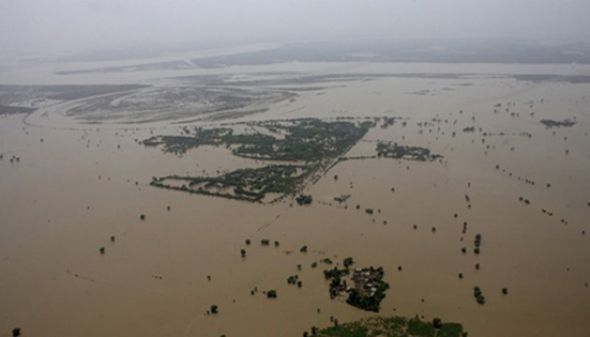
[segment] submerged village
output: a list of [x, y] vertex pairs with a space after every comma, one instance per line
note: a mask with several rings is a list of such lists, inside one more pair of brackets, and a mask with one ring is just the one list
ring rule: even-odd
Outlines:
[[[347, 152], [362, 139], [371, 128], [386, 129], [397, 123], [404, 126], [408, 123], [398, 118], [340, 118], [335, 121], [323, 121], [318, 119], [282, 120], [228, 124], [219, 129], [183, 128], [180, 136], [159, 135], [143, 140], [142, 144], [149, 147], [160, 147], [164, 152], [182, 156], [189, 150], [201, 146], [225, 146], [234, 155], [273, 164], [254, 169], [241, 169], [213, 177], [166, 176], [153, 178], [151, 185], [156, 187], [251, 202], [274, 203], [286, 199], [294, 200], [298, 206], [304, 207], [313, 203], [313, 195], [302, 194], [307, 184], [312, 184], [323, 178], [329, 179], [329, 170], [342, 161], [353, 160], [388, 159], [444, 163], [443, 155], [435, 154], [428, 148], [378, 141], [372, 155], [348, 157]], [[311, 264], [313, 270], [323, 265], [325, 278], [329, 283], [330, 299], [341, 299], [349, 305], [368, 311], [379, 312], [381, 302], [389, 289], [389, 284], [383, 280], [385, 270], [381, 267], [355, 267], [353, 257], [347, 257], [335, 266], [330, 258], [325, 258]], [[418, 316], [412, 319], [395, 316], [390, 321], [370, 319], [359, 323], [340, 325], [337, 318], [330, 317], [333, 327], [321, 329], [313, 326], [302, 336], [379, 336], [384, 334], [390, 336], [469, 336], [461, 324], [444, 322], [438, 317], [429, 322], [422, 321]], [[539, 121], [548, 128], [574, 126], [576, 121], [565, 120], [558, 121], [546, 119]], [[480, 305], [487, 303], [481, 287], [473, 286], [473, 299]], [[473, 243], [472, 253], [479, 256], [482, 243], [482, 234], [476, 234]], [[287, 277], [287, 283], [302, 288], [303, 284], [298, 274]], [[262, 292], [268, 299], [275, 299], [279, 296], [274, 288]], [[206, 315], [217, 315], [220, 311], [218, 305], [212, 305]], [[335, 196], [333, 201], [342, 205], [350, 195]], [[443, 121], [435, 119], [422, 125], [430, 127]], [[464, 127], [462, 133], [476, 132], [476, 127]], [[242, 248], [239, 253], [243, 259], [247, 259], [247, 248]], [[375, 212], [374, 208], [365, 208], [365, 213], [372, 216]], [[270, 246], [270, 239], [262, 239], [260, 245]], [[465, 194], [466, 205], [471, 208], [470, 196]], [[308, 252], [308, 247], [304, 245], [298, 251], [304, 254]], [[508, 296], [508, 288], [501, 287], [502, 296]], [[467, 222], [463, 222], [462, 234], [467, 234]], [[242, 128], [245, 132], [235, 134], [234, 127]], [[530, 204], [530, 200], [520, 197], [519, 201]], [[476, 262], [474, 268], [480, 271], [481, 265]], [[460, 252], [467, 255], [467, 248], [463, 247]], [[274, 241], [275, 249], [281, 245], [278, 241]], [[250, 294], [254, 295], [259, 291], [256, 287]], [[246, 247], [251, 245], [250, 240], [245, 240]], [[403, 266], [398, 266], [396, 271], [401, 272]], [[464, 273], [459, 273], [457, 278], [462, 279]], [[436, 233], [436, 227], [432, 227], [432, 232]], [[339, 180], [335, 174], [332, 179]], [[269, 199], [267, 194], [275, 196]]]
[[[335, 121], [323, 121], [318, 119], [284, 120], [229, 125], [220, 129], [183, 128], [181, 136], [159, 135], [143, 140], [142, 145], [161, 147], [164, 152], [182, 156], [189, 150], [201, 146], [226, 146], [233, 155], [262, 161], [286, 163], [281, 165], [273, 164], [255, 169], [241, 169], [213, 177], [190, 177], [176, 176], [154, 177], [150, 185], [156, 187], [251, 202], [273, 203], [288, 198], [294, 199], [298, 205], [304, 207], [313, 203], [313, 195], [300, 194], [307, 185], [329, 175], [329, 170], [341, 161], [383, 158], [419, 161], [442, 161], [443, 155], [433, 154], [426, 148], [382, 142], [376, 144], [375, 155], [360, 157], [345, 157], [349, 150], [361, 140], [370, 129], [379, 125], [384, 129], [396, 123], [397, 118], [342, 118]], [[348, 304], [363, 310], [379, 312], [381, 302], [390, 285], [383, 280], [384, 272], [382, 267], [353, 267], [354, 261], [352, 257], [342, 259], [342, 270], [328, 257], [310, 265], [314, 270], [320, 265], [329, 268], [322, 271], [329, 284], [329, 293], [331, 299], [342, 298]], [[383, 333], [395, 336], [401, 332], [414, 336], [468, 336], [459, 323], [444, 323], [438, 318], [430, 322], [424, 322], [418, 317], [408, 321], [400, 317], [394, 317], [394, 327], [384, 325], [377, 328], [372, 321], [340, 326], [337, 318], [331, 318], [334, 327], [321, 329], [312, 326], [309, 331], [303, 332], [303, 336], [329, 336], [354, 335], [366, 330], [363, 335], [377, 336]], [[298, 274], [287, 277], [287, 283], [302, 288], [303, 284]], [[275, 289], [261, 291], [268, 299], [276, 299], [278, 295]], [[206, 315], [219, 315], [219, 306], [213, 304]], [[247, 132], [236, 134], [232, 127], [244, 126]], [[347, 196], [337, 196], [333, 200], [340, 203], [346, 202]], [[247, 259], [247, 248], [242, 248], [239, 253], [243, 259]], [[270, 246], [270, 239], [261, 239], [260, 246]], [[304, 245], [298, 251], [304, 254], [308, 253], [308, 247]], [[481, 239], [479, 235], [475, 245], [478, 252]], [[373, 214], [374, 210], [367, 207], [366, 214]], [[479, 292], [476, 297], [479, 302], [483, 296]], [[254, 295], [259, 291], [255, 287], [250, 294]], [[275, 249], [281, 245], [278, 241], [274, 241]], [[268, 199], [267, 194], [275, 195], [275, 199]], [[247, 239], [244, 244], [249, 247], [251, 242]]]

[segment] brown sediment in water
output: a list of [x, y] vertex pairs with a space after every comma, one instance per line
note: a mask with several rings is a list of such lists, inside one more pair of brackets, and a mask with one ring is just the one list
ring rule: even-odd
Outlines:
[[[321, 263], [312, 269], [312, 264], [328, 257], [337, 262], [350, 255], [361, 266], [383, 266], [389, 290], [380, 305], [382, 314], [435, 317], [462, 323], [471, 336], [553, 336], [557, 335], [586, 336], [590, 331], [587, 320], [590, 309], [590, 238], [580, 232], [588, 230], [590, 178], [588, 84], [520, 81], [506, 77], [469, 79], [470, 86], [458, 86], [466, 79], [389, 77], [365, 81], [345, 81], [337, 87], [324, 87], [322, 97], [313, 92], [299, 92], [298, 100], [278, 102], [259, 114], [238, 117], [238, 121], [312, 117], [320, 118], [389, 116], [404, 118], [384, 128], [374, 127], [345, 156], [355, 160], [338, 161], [319, 181], [306, 187], [304, 193], [313, 196], [313, 204], [301, 207], [293, 200], [264, 205], [189, 194], [149, 187], [152, 177], [171, 175], [214, 176], [242, 168], [258, 168], [266, 165], [263, 161], [237, 157], [224, 147], [205, 146], [190, 150], [181, 158], [138, 143], [157, 134], [180, 133], [183, 126], [164, 121], [134, 125], [85, 125], [49, 108], [46, 117], [33, 113], [24, 125], [22, 115], [0, 116], [0, 205], [1, 327], [20, 327], [25, 335], [100, 336], [161, 336], [167, 334], [183, 336], [298, 336], [310, 326], [329, 326], [331, 315], [344, 322], [369, 316], [366, 312], [330, 298]], [[426, 162], [375, 157], [379, 141], [421, 147], [443, 156], [440, 160]], [[540, 119], [562, 120], [576, 117], [576, 127], [545, 129]], [[474, 285], [482, 289], [487, 303], [479, 305], [473, 297]], [[473, 253], [475, 234], [481, 234], [481, 253]], [[287, 278], [297, 273], [301, 288], [287, 284]], [[277, 299], [268, 299], [261, 291], [276, 289]], [[212, 305], [218, 305], [219, 314], [205, 315]], [[421, 96], [407, 94], [428, 89], [430, 94]], [[221, 123], [208, 122], [194, 125], [217, 126]], [[260, 246], [260, 239], [269, 239], [269, 246]], [[350, 194], [342, 203], [333, 198]], [[19, 162], [9, 162], [11, 155], [20, 157]], [[461, 131], [474, 126], [473, 133]], [[454, 85], [455, 91], [441, 90]]]

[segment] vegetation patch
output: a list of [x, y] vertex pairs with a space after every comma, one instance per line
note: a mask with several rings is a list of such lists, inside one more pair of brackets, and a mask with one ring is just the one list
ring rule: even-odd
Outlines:
[[485, 304], [485, 297], [483, 294], [482, 290], [477, 286], [475, 286], [474, 289], [474, 296], [478, 304], [483, 305]]
[[286, 121], [267, 121], [243, 124], [261, 129], [267, 132], [237, 133], [231, 128], [220, 128], [208, 129], [196, 128], [193, 135], [185, 136], [156, 136], [145, 140], [143, 144], [147, 146], [163, 145], [163, 151], [182, 155], [189, 149], [205, 145], [224, 145], [230, 147], [234, 155], [254, 159], [280, 161], [320, 161], [334, 158], [345, 153], [364, 136], [373, 123], [365, 122], [358, 124], [345, 121], [328, 122], [317, 119], [298, 119]]
[[321, 337], [419, 337], [461, 337], [467, 335], [461, 324], [443, 322], [439, 320], [436, 323], [424, 321], [417, 317], [410, 319], [398, 316], [390, 317], [373, 317], [348, 323], [338, 324], [336, 321], [334, 326], [318, 330], [315, 336]]
[[413, 146], [400, 145], [396, 143], [379, 142], [376, 149], [378, 157], [383, 157], [387, 158], [400, 159], [412, 160], [421, 161], [433, 161], [442, 158], [443, 155], [433, 154], [430, 149], [425, 148], [421, 147]]
[[[151, 185], [157, 187], [240, 200], [255, 202], [275, 201], [301, 190], [307, 181], [311, 181], [317, 171], [329, 169], [333, 164], [365, 135], [375, 122], [367, 121], [357, 123], [339, 120], [328, 122], [317, 119], [299, 119], [295, 120], [269, 121], [253, 123], [239, 123], [235, 125], [256, 131], [238, 133], [232, 128], [226, 127], [209, 129], [197, 128], [193, 130], [184, 127], [183, 135], [175, 136], [159, 135], [142, 141], [145, 146], [162, 146], [162, 151], [182, 156], [190, 149], [206, 146], [226, 146], [237, 156], [264, 161], [283, 161], [291, 163], [282, 165], [271, 165], [260, 168], [239, 169], [216, 177], [197, 177], [173, 175], [153, 178]], [[300, 195], [297, 199], [298, 205], [306, 205], [312, 202], [311, 195]], [[268, 193], [275, 193], [280, 195], [271, 200], [265, 199]]]
[[336, 267], [324, 271], [325, 278], [330, 281], [329, 291], [331, 298], [334, 298], [347, 295], [346, 302], [351, 305], [364, 310], [378, 312], [380, 304], [385, 296], [385, 292], [389, 288], [389, 284], [383, 281], [384, 272], [382, 267], [375, 268], [371, 267], [365, 268], [358, 268], [352, 271], [348, 268], [353, 264], [352, 258], [346, 258], [343, 263], [345, 267], [343, 270]]
[[557, 127], [571, 127], [575, 125], [576, 121], [568, 119], [565, 119], [560, 121], [556, 120], [544, 119], [539, 121], [548, 128]]
[[272, 165], [259, 168], [240, 169], [215, 177], [200, 177], [178, 176], [175, 175], [158, 178], [154, 177], [150, 184], [156, 187], [184, 191], [186, 192], [254, 202], [263, 202], [269, 200], [264, 200], [268, 193], [277, 193], [283, 195], [294, 193], [298, 187], [313, 171], [314, 166], [278, 165]]
[[307, 195], [301, 194], [296, 198], [296, 202], [301, 206], [305, 205], [309, 205], [311, 204], [313, 200], [311, 195]]
[[474, 241], [474, 253], [476, 254], [480, 254], [481, 241], [482, 239], [481, 234], [476, 234]]
[[267, 298], [271, 299], [275, 299], [277, 298], [277, 294], [276, 290], [272, 289], [273, 290], [268, 290], [266, 293]]

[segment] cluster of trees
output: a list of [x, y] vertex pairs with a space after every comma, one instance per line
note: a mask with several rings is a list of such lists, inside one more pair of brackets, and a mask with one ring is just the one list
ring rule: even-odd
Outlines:
[[297, 196], [296, 200], [297, 204], [301, 206], [303, 205], [307, 205], [311, 204], [313, 200], [311, 195], [308, 195], [302, 194], [298, 196]]
[[268, 290], [266, 293], [267, 298], [271, 299], [275, 299], [277, 298], [277, 294], [276, 290], [272, 289], [273, 290]]
[[374, 268], [372, 267], [355, 270], [350, 277], [350, 283], [355, 285], [351, 288], [347, 286], [344, 277], [351, 275], [350, 267], [355, 263], [352, 257], [348, 257], [343, 260], [344, 268], [340, 269], [336, 267], [328, 269], [323, 272], [326, 279], [330, 280], [329, 289], [331, 298], [336, 297], [342, 293], [347, 292], [348, 296], [346, 302], [351, 305], [364, 310], [378, 312], [380, 303], [385, 296], [385, 292], [390, 286], [383, 280], [384, 272], [382, 267]]
[[247, 134], [235, 134], [232, 128], [195, 129], [195, 134], [188, 136], [156, 136], [145, 140], [141, 143], [146, 146], [154, 146], [163, 145], [163, 151], [183, 155], [189, 149], [205, 145], [223, 145], [231, 147], [234, 155], [248, 158], [268, 160], [293, 161], [318, 161], [339, 156], [363, 137], [374, 124], [370, 122], [354, 123], [342, 121], [328, 122], [317, 119], [297, 119], [289, 122], [273, 121], [260, 122], [256, 123], [257, 127], [265, 128], [272, 133], [281, 133], [286, 136], [278, 138], [268, 134], [259, 133]]
[[[311, 165], [271, 165], [259, 168], [254, 168], [240, 169], [214, 177], [200, 177], [180, 176], [174, 175], [152, 179], [150, 185], [156, 187], [206, 195], [253, 202], [261, 202], [265, 197], [267, 193], [277, 193], [283, 195], [294, 193], [307, 177], [317, 169], [317, 166]], [[187, 184], [169, 184], [168, 181], [185, 181]], [[231, 192], [217, 192], [220, 190], [226, 190]]]
[[474, 252], [475, 254], [479, 254], [480, 252], [481, 241], [482, 239], [481, 234], [476, 234], [474, 242]]
[[575, 125], [577, 121], [573, 120], [567, 119], [560, 121], [553, 120], [547, 119], [540, 120], [540, 122], [548, 128], [557, 127], [570, 127]]
[[442, 158], [442, 156], [437, 154], [432, 154], [430, 149], [425, 148], [421, 147], [400, 145], [395, 143], [378, 142], [376, 149], [378, 157], [383, 157], [387, 158], [400, 159], [414, 160], [421, 161], [431, 161], [436, 160]]
[[352, 257], [348, 257], [344, 259], [343, 262], [344, 267], [348, 269], [354, 262], [353, 258]]
[[421, 320], [418, 316], [409, 319], [405, 317], [397, 316], [386, 317], [378, 316], [356, 321], [344, 323], [340, 323], [336, 320], [332, 320], [333, 326], [320, 330], [312, 328], [311, 335], [306, 332], [302, 333], [304, 337], [315, 336], [321, 337], [336, 336], [356, 336], [421, 336], [456, 337], [465, 337], [469, 334], [463, 330], [463, 326], [458, 323], [448, 322], [444, 322], [439, 318], [435, 318], [430, 322]]
[[364, 310], [378, 312], [380, 308], [380, 302], [386, 297], [385, 293], [389, 286], [390, 285], [383, 280], [384, 273], [381, 267], [376, 268], [371, 267], [367, 268], [364, 268], [359, 271], [355, 271], [352, 277], [355, 281], [355, 287], [350, 290], [346, 302], [351, 305]]
[[[196, 129], [194, 136], [155, 136], [141, 142], [146, 146], [154, 146], [163, 145], [163, 151], [182, 155], [189, 149], [205, 145], [226, 146], [237, 156], [261, 160], [284, 161], [299, 161], [307, 163], [299, 166], [291, 165], [271, 165], [261, 168], [237, 170], [217, 177], [183, 177], [174, 175], [152, 179], [151, 186], [207, 195], [254, 202], [260, 202], [267, 193], [277, 193], [282, 195], [293, 194], [297, 191], [306, 178], [334, 159], [343, 154], [361, 139], [375, 123], [367, 121], [354, 123], [342, 121], [327, 122], [316, 119], [297, 119], [299, 120], [262, 122], [252, 124], [260, 128], [266, 128], [271, 133], [280, 133], [283, 137], [260, 133], [248, 134], [235, 134], [232, 128]], [[301, 205], [311, 204], [312, 200], [311, 196], [302, 196], [296, 200]], [[186, 181], [186, 184], [167, 184], [168, 180]], [[222, 193], [218, 190], [231, 191]]]
[[481, 289], [477, 286], [475, 286], [474, 289], [474, 296], [478, 304], [483, 305], [485, 304], [485, 298]]
[[525, 203], [526, 205], [530, 205], [530, 200], [522, 197], [519, 197], [519, 201]]
[[302, 281], [300, 280], [298, 275], [291, 275], [293, 276], [289, 276], [287, 280], [287, 283], [291, 285], [295, 285], [300, 288], [302, 287]]

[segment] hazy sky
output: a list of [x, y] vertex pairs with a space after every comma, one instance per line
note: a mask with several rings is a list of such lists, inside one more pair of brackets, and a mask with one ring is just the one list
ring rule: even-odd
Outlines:
[[47, 51], [51, 52], [117, 48], [128, 45], [134, 46], [183, 42], [240, 41], [255, 42], [280, 41], [310, 39], [383, 38], [513, 37], [582, 40], [590, 41], [590, 0], [0, 0], [0, 50], [7, 52]]

